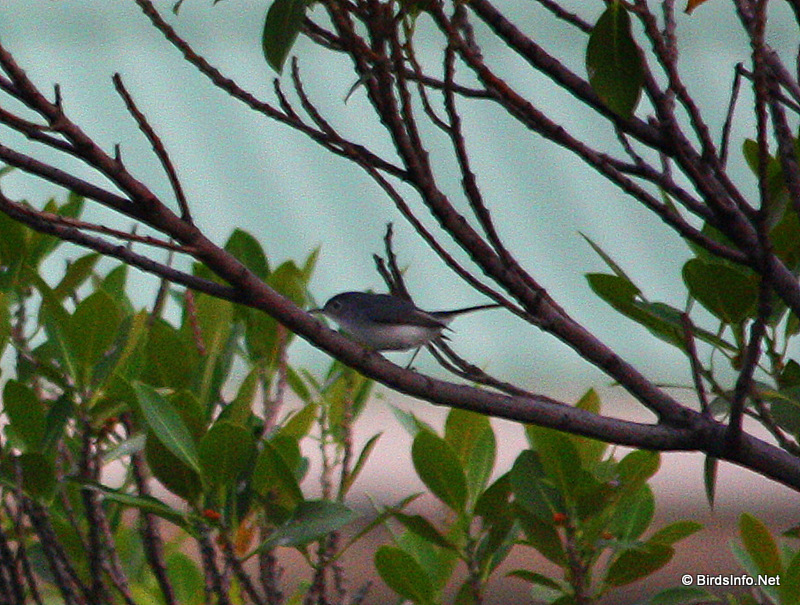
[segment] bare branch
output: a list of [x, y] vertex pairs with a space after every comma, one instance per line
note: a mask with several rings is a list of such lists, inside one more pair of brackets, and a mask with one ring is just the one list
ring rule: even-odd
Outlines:
[[66, 241], [70, 241], [101, 253], [118, 259], [132, 266], [165, 278], [174, 283], [179, 283], [191, 288], [222, 298], [236, 302], [242, 298], [234, 289], [177, 270], [134, 252], [124, 246], [116, 245], [84, 233], [67, 222], [52, 220], [50, 214], [36, 211], [12, 201], [0, 191], [0, 210], [15, 220], [23, 223], [36, 230], [56, 236]]
[[142, 112], [137, 108], [133, 99], [123, 84], [120, 74], [116, 73], [112, 78], [117, 91], [123, 99], [128, 110], [134, 118], [143, 133], [150, 143], [168, 178], [181, 211], [181, 218], [189, 223], [193, 222], [186, 198], [174, 167], [162, 142]]

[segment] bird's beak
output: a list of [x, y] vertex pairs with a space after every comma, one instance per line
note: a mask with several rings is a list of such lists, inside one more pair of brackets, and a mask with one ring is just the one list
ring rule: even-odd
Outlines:
[[320, 314], [324, 313], [324, 310], [320, 308], [315, 308], [307, 311], [308, 313], [313, 314]]

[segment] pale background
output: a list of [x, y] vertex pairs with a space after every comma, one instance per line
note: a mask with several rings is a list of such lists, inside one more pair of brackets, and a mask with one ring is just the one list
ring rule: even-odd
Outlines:
[[[44, 90], [59, 82], [67, 113], [108, 150], [120, 142], [124, 160], [133, 172], [170, 200], [169, 188], [155, 159], [113, 89], [110, 76], [117, 71], [166, 144], [182, 180], [198, 225], [220, 244], [239, 226], [260, 239], [273, 263], [304, 258], [313, 247], [322, 247], [311, 290], [320, 303], [341, 290], [382, 288], [373, 266], [372, 253], [381, 252], [385, 223], [395, 221], [396, 249], [417, 303], [432, 310], [482, 302], [443, 268], [381, 193], [361, 172], [290, 130], [253, 113], [214, 88], [167, 43], [130, 0], [4, 0], [0, 5], [0, 39]], [[584, 232], [618, 260], [651, 300], [684, 305], [680, 268], [689, 250], [655, 218], [572, 157], [506, 118], [489, 120], [478, 103], [466, 110], [468, 139], [481, 186], [504, 239], [530, 271], [570, 313], [651, 378], [662, 383], [689, 385], [688, 365], [678, 352], [621, 318], [590, 293], [583, 274], [606, 269], [577, 232]], [[649, 417], [607, 379], [554, 339], [499, 312], [488, 312], [458, 319], [452, 341], [460, 353], [527, 388], [570, 402], [594, 385], [614, 413], [645, 420]], [[196, 49], [255, 95], [272, 100], [273, 74], [259, 51], [265, 2], [224, 0], [212, 8], [210, 0], [186, 0], [178, 18], [170, 14], [171, 2], [158, 2], [161, 12]], [[685, 80], [717, 134], [724, 120], [734, 64], [750, 57], [730, 2], [711, 0], [690, 17], [680, 14], [679, 24]], [[375, 126], [362, 90], [344, 104], [343, 99], [353, 82], [349, 65], [301, 39], [295, 49], [310, 97], [342, 132], [392, 157], [390, 143]], [[408, 439], [386, 409], [386, 400], [436, 419], [443, 415], [430, 406], [384, 394], [370, 408], [361, 441], [380, 428], [386, 430], [378, 453], [401, 452], [388, 478], [385, 463], [376, 460], [367, 468], [363, 490], [386, 502], [418, 488], [408, 462]], [[788, 490], [722, 464], [717, 507], [708, 522], [726, 533], [741, 511], [751, 511], [782, 528], [789, 524]], [[663, 519], [705, 513], [700, 456], [668, 454], [654, 484]], [[535, 102], [576, 133], [614, 144], [608, 133], [547, 81], [533, 76], [517, 61], [501, 68]], [[568, 64], [581, 71], [585, 41], [557, 27], [534, 2], [497, 2], [546, 47], [559, 49]], [[713, 540], [707, 533], [682, 550], [710, 574], [731, 563], [724, 536]], [[731, 172], [748, 193], [755, 191], [738, 147], [752, 133], [752, 121], [743, 98], [732, 137]], [[796, 48], [796, 33], [786, 8], [773, 4], [769, 42], [787, 58]], [[2, 181], [5, 192], [37, 202], [61, 191], [15, 174]], [[504, 436], [500, 467], [506, 467], [523, 445], [519, 429], [506, 423], [495, 423]], [[324, 368], [328, 358], [301, 341], [292, 348], [293, 362], [314, 369]], [[419, 54], [440, 48], [423, 16], [418, 27]], [[599, 15], [604, 4], [573, 1], [573, 7], [590, 20]], [[690, 563], [675, 563], [668, 568], [674, 584]], [[147, 293], [138, 303], [149, 304], [153, 279], [137, 276]], [[0, 141], [36, 148], [2, 130]], [[109, 217], [103, 210], [88, 209], [86, 216], [101, 222]], [[424, 355], [418, 362], [420, 369], [441, 374]], [[702, 544], [712, 549], [702, 558], [693, 549]], [[691, 391], [676, 391], [676, 395], [691, 402]]]

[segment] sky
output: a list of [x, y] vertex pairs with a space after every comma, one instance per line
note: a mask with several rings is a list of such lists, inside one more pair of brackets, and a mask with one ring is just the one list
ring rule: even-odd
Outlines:
[[[166, 145], [177, 168], [199, 227], [221, 244], [236, 227], [247, 229], [261, 241], [274, 266], [286, 259], [302, 259], [316, 246], [321, 252], [311, 288], [318, 304], [342, 290], [382, 290], [382, 281], [374, 269], [372, 253], [382, 253], [385, 224], [394, 222], [396, 251], [417, 305], [433, 311], [485, 302], [445, 269], [372, 182], [348, 162], [329, 154], [303, 136], [251, 112], [209, 84], [153, 28], [131, 0], [4, 0], [0, 6], [0, 39], [34, 80], [47, 92], [58, 81], [67, 112], [108, 151], [119, 142], [128, 168], [168, 200], [172, 196], [157, 162], [112, 87], [111, 76], [117, 72]], [[688, 248], [660, 222], [573, 157], [507, 118], [487, 113], [485, 103], [463, 105], [469, 147], [483, 191], [505, 241], [533, 276], [577, 319], [657, 382], [688, 383], [688, 365], [678, 352], [622, 318], [591, 293], [584, 274], [607, 269], [579, 234], [587, 234], [622, 265], [651, 300], [681, 306], [685, 303], [679, 268], [689, 256]], [[556, 340], [502, 312], [489, 311], [456, 320], [452, 337], [454, 348], [477, 363], [528, 388], [559, 397], [576, 398], [589, 386], [609, 386], [609, 380]], [[259, 49], [265, 4], [241, 0], [186, 0], [178, 17], [170, 13], [171, 2], [157, 2], [160, 11], [201, 54], [257, 96], [273, 101], [273, 74]], [[723, 124], [734, 63], [747, 60], [749, 51], [729, 2], [710, 0], [689, 16], [680, 14], [681, 63], [689, 90], [696, 95], [715, 134]], [[347, 62], [301, 39], [293, 50], [310, 96], [325, 116], [348, 135], [391, 157], [391, 144], [377, 127], [362, 90], [343, 101], [354, 80]], [[613, 136], [573, 100], [490, 44], [486, 55], [497, 58], [497, 69], [518, 84], [525, 96], [575, 133], [612, 146]], [[584, 39], [551, 22], [536, 2], [498, 2], [523, 30], [583, 75]], [[745, 103], [741, 104], [733, 132], [732, 175], [752, 192], [739, 148], [753, 126]], [[2, 183], [7, 192], [37, 203], [60, 191], [14, 174]], [[786, 56], [793, 51], [791, 23], [778, 6], [771, 22], [769, 42]], [[441, 47], [430, 23], [422, 16], [415, 39], [423, 62]], [[291, 354], [299, 364], [321, 368], [328, 360], [305, 343], [296, 343]], [[604, 4], [573, 1], [571, 5], [590, 21], [598, 17]], [[104, 209], [88, 208], [87, 219], [112, 221]], [[417, 362], [422, 370], [440, 372], [424, 356]], [[29, 150], [34, 147], [3, 132], [0, 136]], [[433, 141], [432, 158], [446, 151], [440, 142]], [[37, 148], [40, 158], [53, 157]], [[391, 357], [405, 364], [403, 354]]]

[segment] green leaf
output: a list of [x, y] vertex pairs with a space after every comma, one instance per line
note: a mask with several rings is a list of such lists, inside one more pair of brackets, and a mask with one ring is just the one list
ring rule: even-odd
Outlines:
[[633, 284], [632, 280], [625, 272], [619, 264], [596, 243], [583, 233], [579, 232], [579, 233], [590, 246], [601, 258], [617, 277], [628, 283]]
[[382, 433], [377, 433], [368, 440], [362, 449], [355, 464], [352, 469], [347, 475], [342, 486], [342, 496], [346, 495], [359, 476], [364, 466]]
[[561, 593], [563, 592], [561, 585], [556, 581], [539, 573], [523, 569], [519, 569], [513, 571], [508, 574], [508, 577], [514, 577], [525, 581], [529, 583], [546, 587], [558, 592]]
[[191, 469], [202, 477], [202, 471], [196, 446], [192, 435], [172, 402], [149, 385], [139, 382], [134, 382], [132, 386], [137, 398], [139, 408], [148, 427], [160, 442], [174, 455]]
[[445, 429], [445, 440], [453, 449], [459, 458], [466, 473], [467, 485], [470, 496], [470, 501], [474, 501], [487, 484], [494, 468], [496, 453], [496, 440], [488, 417], [477, 413], [453, 408], [448, 414]]
[[640, 295], [640, 290], [630, 281], [615, 275], [601, 274], [587, 274], [586, 278], [593, 292], [620, 313], [642, 325], [659, 338], [683, 350], [685, 349], [685, 340], [682, 327], [666, 320], [652, 309], [647, 303], [643, 303], [637, 300]]
[[40, 310], [40, 322], [44, 327], [54, 355], [64, 372], [71, 377], [78, 377], [77, 345], [72, 340], [73, 333], [70, 329], [71, 317], [53, 295], [51, 290], [43, 280], [38, 280], [37, 288], [42, 296], [42, 304]]
[[114, 268], [103, 278], [98, 287], [101, 290], [105, 292], [114, 299], [120, 307], [126, 309], [126, 312], [132, 313], [133, 310], [127, 297], [126, 289], [128, 270], [128, 265], [120, 264]]
[[453, 577], [454, 571], [460, 560], [458, 554], [453, 550], [441, 548], [424, 539], [414, 532], [407, 531], [395, 537], [395, 545], [408, 554], [425, 570], [436, 595], [440, 596], [441, 592]]
[[294, 474], [284, 459], [270, 442], [266, 442], [256, 461], [251, 481], [251, 487], [261, 498], [269, 515], [276, 523], [282, 523], [287, 520], [295, 509], [304, 499], [296, 478]]
[[425, 540], [442, 548], [456, 550], [456, 546], [436, 529], [431, 522], [421, 515], [410, 515], [397, 511], [393, 511], [392, 516], [396, 519], [407, 529], [413, 532]]
[[301, 455], [300, 444], [298, 438], [279, 432], [270, 437], [268, 442], [284, 461], [295, 477], [298, 482], [302, 481], [305, 475], [307, 468], [308, 460]]
[[105, 450], [102, 456], [102, 463], [107, 464], [143, 451], [146, 443], [146, 433], [135, 433], [133, 436], [123, 440]]
[[555, 583], [554, 587], [552, 580], [540, 574], [524, 569], [518, 569], [506, 574], [510, 577], [518, 578], [531, 584], [528, 591], [531, 600], [536, 603], [543, 602], [552, 605], [574, 605], [574, 601], [570, 600], [571, 597], [566, 596], [567, 589]]
[[121, 314], [115, 302], [109, 295], [102, 291], [96, 291], [81, 302], [72, 317], [70, 328], [72, 332], [76, 355], [78, 362], [84, 366], [87, 374], [91, 374], [91, 368], [98, 363], [115, 339], [121, 320]]
[[45, 431], [41, 445], [42, 452], [47, 453], [53, 453], [59, 441], [64, 435], [65, 428], [73, 412], [74, 406], [70, 393], [63, 393], [56, 401], [51, 403], [46, 415], [45, 426]]
[[[772, 244], [772, 252], [784, 262], [789, 270], [796, 274], [800, 265], [800, 238], [796, 237], [800, 229], [800, 218], [797, 212], [792, 208], [787, 208], [781, 219], [770, 232], [770, 240]], [[785, 199], [785, 203], [788, 204], [788, 190], [784, 190], [783, 198]]]
[[790, 359], [785, 365], [778, 379], [778, 383], [781, 389], [800, 386], [800, 365], [794, 359]]
[[[572, 435], [571, 439], [577, 450], [583, 467], [589, 469], [594, 468], [600, 461], [608, 447], [606, 443], [595, 439], [578, 435]], [[580, 399], [574, 407], [596, 414], [600, 413], [601, 404], [599, 396], [593, 388], [590, 388]]]
[[[669, 343], [673, 334], [680, 334], [680, 343], [675, 345], [685, 352], [685, 329], [683, 323], [684, 313], [679, 309], [663, 303], [646, 303], [637, 301], [633, 304], [639, 311], [646, 314], [646, 321], [653, 325], [643, 324], [655, 335]], [[700, 328], [692, 324], [690, 328], [694, 337], [717, 348], [726, 350], [730, 352], [737, 352], [738, 348], [711, 332]]]
[[157, 388], [164, 387], [172, 389], [194, 389], [198, 369], [201, 365], [199, 355], [188, 334], [181, 332], [162, 319], [157, 319], [152, 324], [149, 331], [146, 349], [146, 363], [142, 373], [142, 380]]
[[70, 263], [63, 277], [57, 286], [53, 290], [54, 296], [60, 301], [69, 296], [73, 295], [80, 286], [91, 276], [95, 266], [101, 255], [98, 253], [92, 253], [81, 257]]
[[165, 560], [168, 578], [174, 590], [176, 602], [182, 605], [204, 605], [206, 601], [206, 591], [205, 578], [196, 561], [186, 554], [179, 551], [167, 553]]
[[[221, 352], [230, 334], [233, 317], [233, 304], [229, 301], [205, 294], [201, 293], [195, 295], [195, 314], [206, 356], [216, 356]], [[184, 318], [184, 326], [188, 323]]]
[[301, 271], [305, 281], [309, 282], [316, 266], [317, 261], [321, 250], [320, 246], [318, 246], [312, 250], [306, 258]]
[[253, 367], [241, 383], [234, 399], [229, 406], [226, 407], [223, 412], [225, 420], [238, 425], [245, 426], [252, 415], [252, 408], [254, 400], [258, 391], [259, 379], [261, 371], [259, 367]]
[[299, 410], [292, 414], [284, 423], [280, 430], [280, 434], [289, 436], [297, 439], [301, 439], [308, 435], [317, 417], [318, 405], [316, 402], [312, 401]]
[[280, 546], [289, 547], [302, 546], [318, 540], [352, 522], [358, 518], [358, 514], [343, 504], [324, 500], [311, 500], [299, 503], [289, 518], [280, 526], [270, 533], [269, 537], [257, 547], [256, 552], [273, 549]]
[[302, 375], [290, 365], [286, 365], [286, 381], [290, 388], [300, 399], [304, 403], [310, 403], [314, 397], [312, 396], [311, 391], [304, 380]]
[[779, 575], [783, 568], [778, 548], [770, 532], [762, 522], [748, 513], [743, 513], [739, 520], [739, 529], [744, 546], [761, 574], [773, 576]]
[[[8, 305], [8, 297], [0, 290], [0, 357], [2, 357], [11, 335], [11, 320]], [[2, 277], [0, 277], [0, 282], [2, 282]], [[0, 283], [0, 288], [2, 288], [2, 283]]]
[[647, 485], [641, 485], [634, 495], [626, 498], [620, 502], [614, 511], [613, 523], [608, 527], [612, 534], [619, 537], [622, 541], [629, 542], [639, 539], [651, 524], [655, 509], [655, 503], [652, 491]]
[[543, 469], [560, 493], [570, 502], [574, 504], [576, 491], [581, 483], [581, 463], [576, 447], [569, 437], [560, 432], [550, 429], [530, 425], [526, 427], [526, 432], [538, 455]]
[[117, 400], [123, 399], [121, 392], [128, 392], [129, 383], [139, 378], [144, 362], [144, 343], [146, 343], [150, 315], [144, 309], [125, 319], [120, 327], [118, 340], [111, 349], [112, 353], [105, 357], [100, 365], [95, 369], [93, 378], [99, 388], [93, 394], [87, 407], [91, 410], [96, 421], [98, 411], [101, 417], [105, 409], [98, 410], [94, 408], [106, 398]]
[[307, 8], [306, 0], [275, 0], [267, 12], [262, 38], [262, 48], [266, 61], [276, 72], [280, 73], [291, 49], [299, 33]]
[[383, 580], [391, 589], [402, 597], [418, 604], [428, 604], [433, 602], [434, 592], [432, 584], [425, 570], [411, 555], [399, 548], [390, 546], [381, 546], [377, 551], [374, 558], [374, 562], [379, 574]]
[[618, 464], [617, 469], [622, 490], [630, 492], [632, 494], [640, 489], [657, 471], [660, 465], [660, 456], [658, 452], [642, 450], [636, 450], [627, 454]]
[[487, 416], [473, 412], [456, 408], [452, 408], [448, 413], [445, 425], [444, 439], [458, 456], [462, 464], [466, 464], [470, 456], [470, 452], [479, 436], [486, 430], [491, 430], [491, 424]]
[[510, 483], [517, 504], [546, 523], [552, 522], [553, 516], [556, 512], [566, 513], [562, 495], [546, 477], [537, 453], [531, 450], [524, 450], [517, 458], [510, 472]]
[[798, 605], [800, 602], [800, 550], [797, 550], [788, 562], [784, 571], [780, 577], [780, 586], [779, 591], [781, 605]]
[[[19, 267], [26, 255], [26, 228], [20, 223], [12, 219], [4, 213], [0, 213], [0, 263], [9, 270], [14, 266]], [[6, 284], [5, 280], [1, 283], [8, 288], [11, 284]]]
[[[585, 275], [590, 287], [594, 293], [620, 313], [643, 326], [655, 336], [684, 351], [686, 350], [685, 341], [685, 331], [682, 318], [683, 314], [680, 310], [662, 303], [652, 303], [642, 299], [640, 290], [630, 280], [613, 275], [595, 273]], [[695, 337], [716, 347], [735, 353], [738, 349], [711, 332], [693, 326], [692, 331]]]
[[209, 487], [214, 488], [233, 484], [239, 475], [249, 464], [255, 453], [255, 441], [250, 431], [242, 426], [223, 421], [217, 421], [202, 438], [199, 445], [199, 459], [203, 472], [203, 476]]
[[[479, 605], [483, 602], [477, 598], [473, 584], [470, 580], [465, 580], [461, 585], [453, 601], [453, 605]], [[416, 4], [413, 1], [412, 4]], [[428, 0], [423, 0], [427, 2]]]
[[758, 287], [755, 281], [740, 271], [726, 265], [717, 263], [707, 263], [697, 257], [686, 262], [683, 268], [683, 279], [691, 295], [709, 311], [726, 324], [738, 324], [755, 314], [758, 295]]
[[231, 254], [236, 258], [258, 277], [263, 280], [267, 278], [270, 272], [268, 261], [265, 253], [261, 245], [255, 237], [246, 231], [239, 229], [235, 229], [224, 246], [225, 250]]
[[695, 521], [681, 520], [672, 523], [662, 528], [652, 535], [648, 541], [652, 543], [658, 543], [668, 545], [673, 545], [679, 541], [703, 529], [703, 525]]
[[631, 32], [630, 18], [621, 1], [615, 1], [610, 3], [593, 28], [590, 35], [586, 55], [586, 64], [590, 85], [601, 100], [611, 111], [625, 118], [632, 116], [641, 96], [644, 80], [644, 71], [639, 51]]
[[[199, 398], [205, 409], [218, 399], [218, 391], [227, 373], [224, 369], [229, 367], [232, 360], [232, 350], [226, 355], [234, 314], [234, 307], [231, 302], [201, 293], [195, 296], [195, 314], [200, 333], [199, 337], [203, 345], [203, 356], [200, 366], [201, 372], [199, 388]], [[184, 319], [183, 331], [191, 331], [190, 322]]]
[[511, 488], [510, 472], [501, 476], [491, 485], [486, 490], [482, 492], [477, 500], [475, 508], [475, 514], [483, 517], [487, 524], [493, 524], [508, 516], [510, 508]]
[[416, 437], [419, 432], [426, 431], [436, 434], [434, 428], [429, 424], [418, 418], [412, 413], [397, 407], [393, 405], [389, 404], [389, 409], [395, 418], [411, 437]]
[[[777, 158], [767, 152], [766, 157], [766, 189], [767, 197], [765, 206], [768, 229], [772, 229], [784, 218], [790, 199], [781, 163]], [[743, 154], [751, 171], [756, 178], [760, 178], [761, 172], [759, 168], [759, 147], [758, 142], [752, 139], [745, 139], [742, 148]]]
[[174, 494], [193, 504], [198, 504], [203, 491], [203, 484], [201, 475], [190, 467], [174, 454], [154, 435], [152, 431], [147, 430], [144, 453], [148, 465], [154, 477], [170, 491]]
[[[299, 306], [304, 306], [307, 302], [307, 280], [306, 276], [300, 268], [292, 261], [286, 261], [282, 263], [268, 276], [267, 283], [277, 291], [290, 299]], [[345, 374], [351, 374], [352, 370], [345, 368], [343, 370]]]
[[666, 589], [653, 596], [647, 603], [649, 605], [704, 605], [718, 601], [717, 597], [711, 593], [703, 589], [692, 586], [679, 586]]
[[456, 454], [446, 441], [433, 433], [421, 430], [414, 440], [412, 446], [412, 460], [417, 474], [429, 490], [438, 498], [456, 512], [463, 512], [467, 498], [467, 490], [465, 474]]
[[769, 409], [776, 424], [784, 430], [796, 435], [800, 434], [800, 400], [800, 388], [796, 387], [791, 387], [778, 392], [772, 391], [767, 391], [763, 393], [764, 399], [769, 402]]
[[661, 544], [647, 543], [640, 547], [623, 551], [611, 564], [604, 579], [605, 584], [612, 586], [621, 586], [632, 583], [653, 573], [668, 563], [674, 554], [672, 547]]
[[0, 466], [0, 480], [11, 489], [18, 489], [17, 464], [22, 477], [22, 490], [30, 497], [42, 504], [49, 505], [55, 496], [57, 491], [56, 470], [51, 458], [38, 452], [24, 452], [16, 456], [9, 455], [4, 457]]
[[496, 456], [496, 441], [493, 429], [488, 429], [481, 432], [475, 440], [466, 464], [466, 471], [467, 485], [471, 504], [475, 501], [486, 486], [493, 472]]
[[494, 572], [500, 564], [504, 562], [510, 553], [512, 548], [518, 543], [518, 537], [521, 527], [509, 514], [508, 518], [502, 522], [491, 525], [488, 532], [479, 539], [475, 557], [479, 567], [489, 573]]
[[17, 446], [29, 452], [40, 450], [46, 431], [46, 416], [44, 407], [31, 388], [15, 380], [9, 380], [3, 390], [2, 411], [6, 412], [9, 422], [9, 428], [13, 431], [13, 435], [21, 442]]
[[559, 566], [564, 567], [567, 563], [566, 553], [557, 530], [552, 520], [548, 522], [544, 521], [538, 516], [533, 514], [521, 506], [517, 505], [514, 508], [514, 514], [522, 527], [526, 537], [526, 542], [549, 560]]
[[706, 456], [704, 459], [704, 482], [706, 497], [709, 504], [709, 507], [713, 509], [715, 498], [716, 483], [718, 466], [719, 459], [711, 456]]
[[247, 308], [245, 315], [245, 345], [249, 360], [254, 366], [259, 365], [266, 368], [273, 367], [279, 356], [282, 346], [286, 345], [287, 341], [281, 337], [279, 331], [284, 329], [275, 319], [260, 310]]
[[83, 487], [95, 490], [103, 495], [104, 499], [116, 502], [124, 506], [135, 508], [147, 513], [153, 514], [187, 531], [191, 531], [191, 525], [183, 512], [173, 508], [155, 497], [147, 495], [143, 496], [128, 493], [122, 490], [111, 488], [96, 482], [69, 479]]

